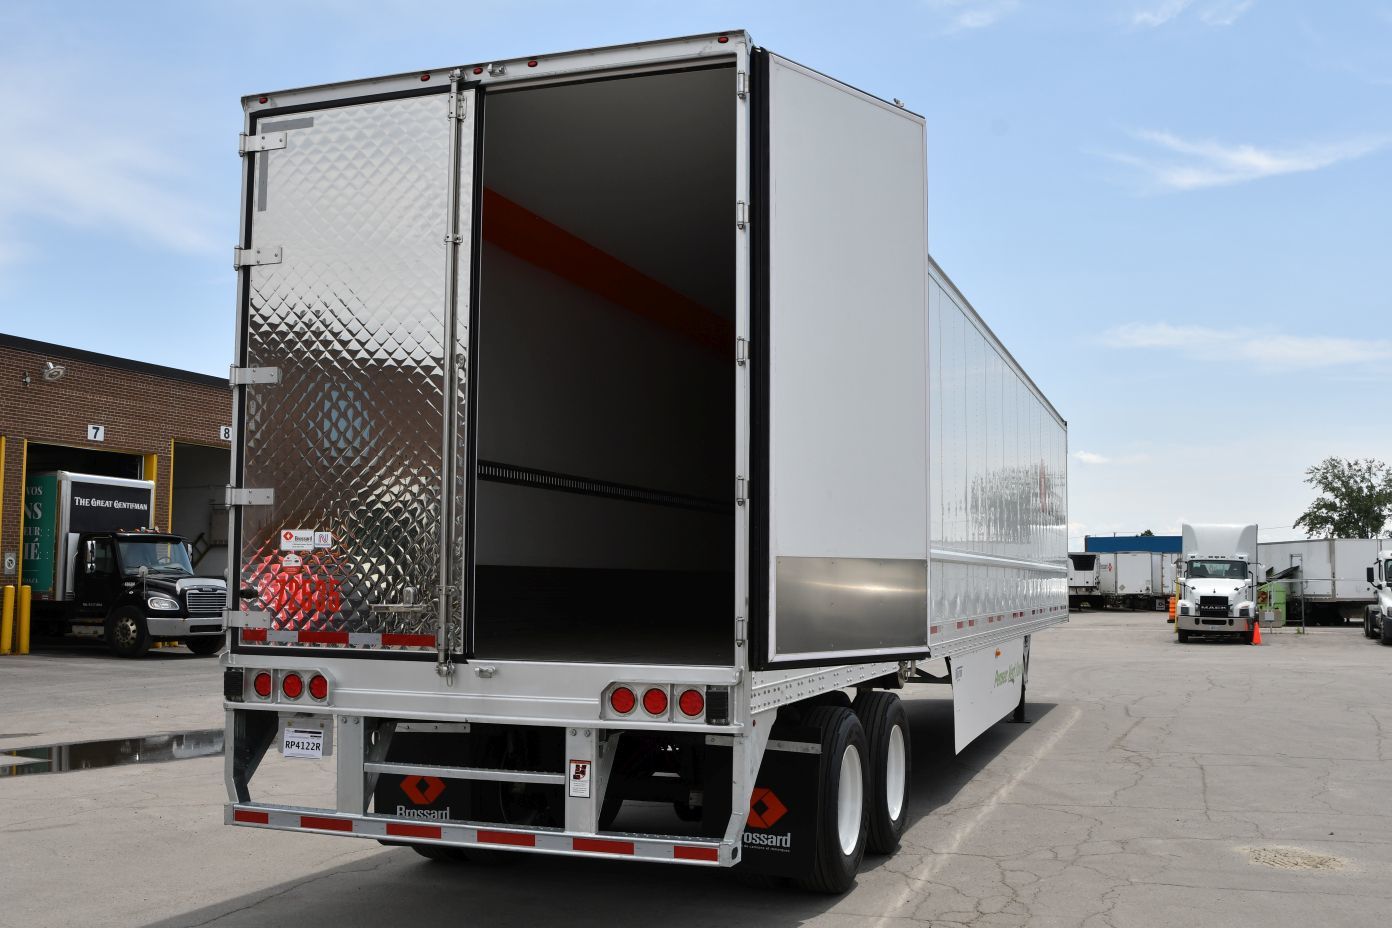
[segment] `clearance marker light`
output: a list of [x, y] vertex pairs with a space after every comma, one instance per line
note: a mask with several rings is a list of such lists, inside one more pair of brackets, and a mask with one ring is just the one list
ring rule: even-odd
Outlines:
[[265, 699], [271, 696], [273, 687], [271, 674], [267, 672], [263, 671], [256, 674], [253, 680], [253, 687], [255, 692], [258, 697]]
[[311, 697], [321, 701], [327, 698], [329, 688], [327, 679], [321, 674], [316, 673], [310, 679], [308, 687]]
[[657, 717], [666, 713], [668, 706], [668, 696], [664, 690], [655, 687], [647, 690], [643, 696], [643, 706], [646, 712]]
[[689, 717], [698, 717], [704, 709], [705, 701], [701, 692], [695, 689], [687, 689], [680, 695], [678, 704], [682, 713]]
[[630, 688], [621, 686], [612, 691], [609, 700], [611, 708], [617, 713], [625, 715], [633, 711], [636, 705], [636, 696]]
[[298, 699], [302, 694], [304, 689], [304, 685], [300, 676], [295, 673], [289, 673], [282, 679], [282, 691], [285, 696], [290, 699]]

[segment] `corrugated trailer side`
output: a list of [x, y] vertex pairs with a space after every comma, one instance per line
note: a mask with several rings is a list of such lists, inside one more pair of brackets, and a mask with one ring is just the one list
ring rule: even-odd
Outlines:
[[1067, 424], [939, 266], [930, 259], [929, 288], [931, 448], [930, 536], [931, 540], [930, 641], [934, 657], [948, 656], [1067, 620]]

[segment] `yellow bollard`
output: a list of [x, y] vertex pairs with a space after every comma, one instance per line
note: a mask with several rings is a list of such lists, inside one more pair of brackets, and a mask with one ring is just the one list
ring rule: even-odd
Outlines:
[[22, 655], [29, 655], [30, 645], [30, 628], [31, 600], [32, 588], [28, 585], [21, 585], [19, 589], [18, 618], [18, 653]]
[[15, 589], [14, 585], [5, 585], [0, 596], [0, 655], [5, 655], [11, 653], [11, 643], [13, 634]]

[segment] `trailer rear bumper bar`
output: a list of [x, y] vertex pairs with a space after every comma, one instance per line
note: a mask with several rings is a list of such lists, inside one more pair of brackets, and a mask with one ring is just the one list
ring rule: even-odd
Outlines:
[[255, 803], [229, 803], [224, 806], [225, 824], [288, 831], [351, 836], [404, 844], [414, 843], [478, 849], [508, 850], [557, 855], [729, 867], [738, 862], [738, 847], [731, 841], [618, 833], [584, 834], [555, 829], [527, 829], [484, 823], [426, 820], [369, 814], [357, 815], [330, 810]]

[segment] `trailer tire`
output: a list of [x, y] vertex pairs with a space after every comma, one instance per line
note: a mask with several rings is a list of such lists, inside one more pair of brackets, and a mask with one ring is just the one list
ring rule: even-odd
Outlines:
[[1380, 640], [1382, 645], [1392, 645], [1392, 623], [1385, 619], [1380, 622]]
[[137, 658], [146, 654], [152, 644], [145, 617], [139, 609], [129, 606], [115, 610], [108, 616], [105, 626], [105, 639], [108, 646], [116, 656], [127, 658]]
[[802, 724], [819, 730], [822, 757], [818, 795], [821, 807], [812, 864], [807, 873], [795, 880], [803, 890], [829, 894], [842, 894], [852, 887], [866, 850], [867, 836], [866, 769], [869, 756], [864, 728], [852, 709], [833, 706], [817, 706], [803, 717]]
[[871, 853], [884, 855], [891, 854], [897, 849], [906, 826], [909, 786], [911, 779], [911, 740], [906, 711], [901, 700], [894, 694], [881, 691], [866, 690], [857, 695], [852, 707], [866, 733], [869, 764], [869, 801], [867, 850]]
[[221, 636], [201, 636], [185, 639], [185, 645], [192, 653], [198, 656], [210, 656], [215, 655], [222, 649], [225, 639]]
[[466, 862], [468, 858], [464, 850], [456, 847], [440, 845], [418, 844], [410, 844], [411, 849], [419, 855], [434, 863], [456, 864]]
[[1187, 643], [1189, 639], [1190, 634], [1189, 630], [1183, 629], [1177, 629], [1177, 641], [1180, 643]]

